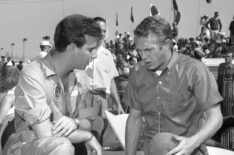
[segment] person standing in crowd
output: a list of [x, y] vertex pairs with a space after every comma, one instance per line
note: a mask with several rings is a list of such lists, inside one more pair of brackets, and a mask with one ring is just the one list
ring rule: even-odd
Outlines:
[[176, 154], [207, 155], [207, 150], [204, 144], [207, 140], [213, 136], [217, 130], [221, 127], [223, 118], [221, 113], [219, 103], [223, 100], [218, 91], [217, 85], [214, 77], [207, 67], [202, 63], [185, 55], [171, 51], [171, 28], [169, 23], [163, 18], [159, 16], [145, 18], [136, 28], [134, 32], [135, 37], [136, 48], [139, 52], [143, 61], [133, 69], [129, 78], [128, 84], [124, 98], [124, 103], [130, 105], [130, 111], [126, 127], [126, 155], [135, 155], [140, 137], [144, 140], [144, 151], [146, 155], [172, 155]]
[[176, 38], [178, 38], [179, 30], [178, 26], [176, 22], [173, 22], [172, 25], [172, 37], [175, 41], [179, 40]]
[[220, 31], [221, 33], [222, 27], [222, 23], [219, 17], [219, 12], [216, 11], [214, 14], [214, 17], [210, 18], [206, 24], [206, 26], [209, 30], [210, 28], [211, 34], [211, 38], [215, 39], [216, 41], [217, 37], [217, 35]]
[[229, 26], [230, 34], [230, 39], [229, 44], [232, 46], [234, 46], [234, 17], [233, 15], [233, 20], [231, 22]]
[[205, 15], [201, 17], [200, 22], [201, 28], [201, 32], [199, 36], [203, 38], [207, 38], [210, 39], [210, 34], [209, 30], [206, 26], [206, 22], [207, 23], [209, 18], [208, 15]]
[[97, 102], [93, 104], [100, 104], [98, 109], [95, 110], [102, 110], [97, 112], [99, 114], [104, 117], [105, 117], [104, 110], [108, 110], [108, 102], [107, 100], [110, 96], [116, 106], [119, 113], [123, 113], [124, 112], [122, 108], [118, 94], [118, 92], [114, 78], [118, 76], [118, 72], [115, 65], [113, 57], [110, 51], [105, 48], [103, 44], [102, 44], [106, 37], [107, 26], [106, 25], [106, 20], [101, 17], [95, 17], [94, 20], [99, 26], [101, 28], [102, 34], [102, 42], [100, 46], [97, 50], [97, 57], [91, 62], [89, 64], [86, 69], [87, 74], [90, 78], [90, 84], [93, 88], [92, 87], [91, 93], [93, 93], [93, 97], [92, 101], [93, 101]]
[[[105, 110], [109, 109], [109, 107], [112, 108], [114, 104], [115, 105], [117, 109], [118, 113], [124, 113], [119, 97], [118, 92], [114, 78], [118, 76], [119, 75], [115, 65], [113, 57], [111, 53], [108, 49], [105, 48], [103, 44], [106, 37], [107, 28], [106, 21], [106, 20], [101, 17], [95, 17], [94, 20], [99, 26], [101, 28], [102, 34], [102, 38], [101, 45], [98, 47], [97, 52], [97, 57], [90, 62], [86, 69], [86, 72], [90, 79], [91, 90], [89, 95], [89, 99], [91, 103], [88, 104], [91, 105], [93, 109], [93, 114], [100, 116], [104, 119], [104, 131], [106, 127], [107, 126], [107, 122], [105, 114]], [[99, 131], [98, 136], [100, 141], [102, 141], [101, 139], [103, 131]]]
[[50, 44], [48, 40], [42, 40], [40, 46], [41, 51], [39, 55], [41, 57], [39, 58], [44, 58], [51, 50], [52, 46]]
[[96, 151], [97, 155], [101, 155], [101, 147], [94, 136], [88, 131], [83, 130], [83, 125], [81, 120], [80, 120], [73, 114], [75, 105], [70, 105], [69, 80], [69, 75], [75, 68], [84, 70], [87, 65], [96, 55], [96, 49], [99, 45], [101, 35], [101, 31], [98, 25], [92, 19], [82, 15], [75, 14], [66, 17], [57, 24], [54, 36], [55, 48], [44, 58], [26, 65], [21, 72], [21, 75], [15, 91], [15, 121], [16, 133], [11, 135], [6, 144], [3, 150], [3, 155], [55, 155], [74, 155], [74, 147], [71, 145], [84, 142], [95, 151]]
[[234, 114], [233, 107], [232, 109], [234, 102], [233, 92], [234, 72], [234, 65], [232, 64], [233, 56], [232, 51], [226, 46], [225, 46], [223, 51], [225, 59], [225, 62], [220, 64], [218, 68], [218, 75], [217, 79], [218, 87], [220, 94], [223, 96], [224, 100], [221, 105], [222, 113], [225, 116], [229, 116]]

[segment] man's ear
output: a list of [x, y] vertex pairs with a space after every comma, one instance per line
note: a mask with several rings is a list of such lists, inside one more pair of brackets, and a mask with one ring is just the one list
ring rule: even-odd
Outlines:
[[168, 50], [168, 48], [171, 48], [171, 40], [170, 39], [166, 39], [164, 44], [160, 47], [160, 50]]
[[77, 50], [76, 45], [74, 43], [70, 43], [67, 47], [66, 50], [72, 53], [72, 55], [76, 55], [78, 51]]

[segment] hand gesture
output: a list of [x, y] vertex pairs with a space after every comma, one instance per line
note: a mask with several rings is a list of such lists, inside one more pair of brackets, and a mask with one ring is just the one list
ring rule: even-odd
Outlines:
[[91, 135], [93, 136], [86, 142], [86, 144], [90, 150], [91, 149], [94, 150], [96, 153], [96, 155], [102, 155], [102, 147], [101, 146], [95, 137], [96, 136]]
[[195, 141], [194, 139], [185, 137], [179, 136], [174, 135], [174, 140], [178, 142], [178, 145], [174, 148], [168, 153], [166, 154], [169, 155], [189, 155], [193, 152], [196, 147], [195, 146]]
[[73, 131], [77, 129], [77, 125], [73, 119], [65, 116], [62, 116], [62, 117], [58, 119], [52, 127], [52, 133], [55, 135], [62, 136], [66, 136], [70, 135]]

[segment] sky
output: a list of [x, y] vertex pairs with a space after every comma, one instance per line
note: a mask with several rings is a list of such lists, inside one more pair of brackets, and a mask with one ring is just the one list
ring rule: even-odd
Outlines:
[[[38, 55], [40, 51], [39, 45], [43, 36], [48, 35], [53, 41], [53, 36], [56, 25], [63, 18], [68, 15], [76, 13], [85, 15], [91, 17], [99, 16], [104, 17], [107, 21], [109, 32], [108, 40], [113, 39], [115, 31], [117, 30], [122, 33], [129, 31], [131, 34], [135, 27], [147, 16], [149, 16], [149, 8], [150, 2], [156, 6], [160, 12], [160, 15], [165, 18], [171, 23], [172, 21], [172, 0], [0, 0], [0, 47], [3, 54], [13, 52], [13, 56], [21, 57], [23, 54], [23, 48], [25, 49], [25, 54], [27, 58], [32, 58]], [[181, 14], [181, 19], [179, 25], [179, 37], [195, 37], [200, 31], [199, 21], [200, 17], [206, 14], [211, 18], [216, 10], [220, 12], [220, 18], [223, 24], [223, 30], [229, 37], [229, 32], [228, 27], [234, 15], [234, 0], [212, 0], [211, 4], [206, 3], [206, 0], [176, 0]], [[134, 23], [130, 22], [130, 14], [131, 6], [133, 7]], [[118, 19], [119, 25], [117, 28], [115, 24], [116, 13], [118, 13]], [[23, 46], [23, 38], [27, 38], [27, 40]], [[11, 46], [12, 42], [16, 45]]]

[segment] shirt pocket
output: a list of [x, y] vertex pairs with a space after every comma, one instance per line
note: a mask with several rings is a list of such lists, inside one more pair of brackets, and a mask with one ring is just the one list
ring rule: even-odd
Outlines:
[[167, 95], [169, 96], [165, 97], [165, 100], [163, 104], [164, 109], [167, 114], [169, 114], [169, 116], [180, 116], [184, 114], [184, 113], [187, 109], [189, 105], [189, 93], [183, 92], [185, 93], [171, 93]]

